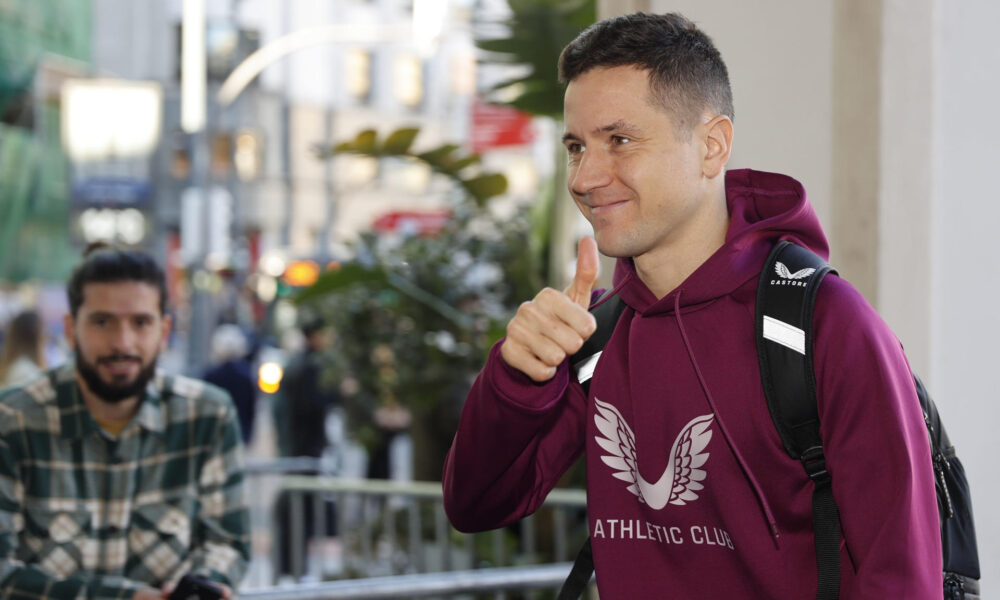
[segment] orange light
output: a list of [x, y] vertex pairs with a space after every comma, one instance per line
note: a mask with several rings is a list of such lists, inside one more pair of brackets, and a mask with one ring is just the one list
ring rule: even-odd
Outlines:
[[319, 277], [320, 271], [320, 267], [316, 262], [309, 260], [303, 260], [290, 262], [284, 272], [283, 279], [287, 284], [296, 287], [306, 287], [315, 283]]
[[258, 387], [262, 392], [272, 394], [276, 392], [280, 389], [280, 384], [283, 377], [283, 369], [279, 364], [272, 362], [267, 362], [260, 365], [258, 372]]

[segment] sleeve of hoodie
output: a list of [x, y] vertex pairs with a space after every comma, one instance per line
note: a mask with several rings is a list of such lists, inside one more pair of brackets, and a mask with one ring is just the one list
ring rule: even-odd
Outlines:
[[581, 386], [570, 383], [569, 361], [564, 361], [551, 380], [539, 385], [519, 371], [507, 365], [500, 355], [501, 340], [492, 348], [485, 366], [478, 376], [467, 398], [453, 443], [445, 462], [443, 478], [444, 506], [451, 522], [459, 530], [469, 532], [501, 527], [535, 511], [562, 475], [581, 454], [584, 436], [585, 405]]
[[854, 599], [883, 598], [931, 599], [941, 597], [941, 543], [934, 481], [926, 429], [916, 395], [913, 377], [899, 341], [860, 293], [839, 277], [827, 277], [818, 295], [815, 314], [815, 360], [821, 428], [846, 547], [853, 573], [843, 573], [842, 597]]

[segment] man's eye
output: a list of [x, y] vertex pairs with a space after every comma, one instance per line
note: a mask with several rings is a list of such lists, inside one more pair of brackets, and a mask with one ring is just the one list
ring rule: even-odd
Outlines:
[[614, 145], [624, 145], [629, 143], [632, 141], [631, 138], [625, 136], [621, 136], [615, 135], [617, 136], [612, 136], [612, 141]]
[[570, 143], [566, 145], [567, 152], [571, 155], [577, 155], [583, 152], [584, 148], [582, 144], [573, 142], [575, 143]]

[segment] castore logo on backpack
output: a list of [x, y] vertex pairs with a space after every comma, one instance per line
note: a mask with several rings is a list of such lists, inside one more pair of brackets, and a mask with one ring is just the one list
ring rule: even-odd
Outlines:
[[782, 262], [778, 261], [775, 265], [775, 271], [780, 278], [771, 280], [771, 285], [789, 285], [803, 287], [807, 285], [806, 279], [817, 270], [814, 268], [804, 268], [793, 273]]

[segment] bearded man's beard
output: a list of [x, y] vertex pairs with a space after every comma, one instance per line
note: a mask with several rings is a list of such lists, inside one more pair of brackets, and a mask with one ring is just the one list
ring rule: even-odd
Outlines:
[[142, 395], [148, 382], [154, 377], [158, 355], [155, 355], [147, 365], [143, 365], [135, 378], [129, 381], [114, 381], [110, 383], [103, 380], [98, 371], [97, 366], [101, 363], [119, 360], [131, 360], [138, 361], [141, 365], [141, 358], [135, 355], [115, 354], [96, 359], [97, 364], [87, 361], [80, 351], [80, 346], [78, 342], [74, 353], [76, 370], [80, 374], [90, 391], [102, 400], [109, 403], [116, 403], [131, 397]]

